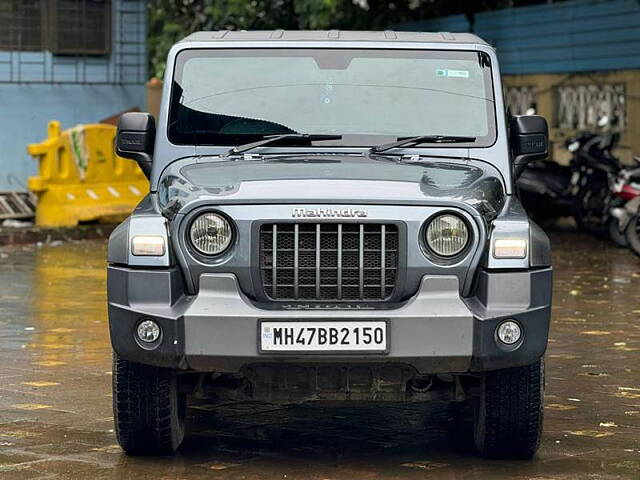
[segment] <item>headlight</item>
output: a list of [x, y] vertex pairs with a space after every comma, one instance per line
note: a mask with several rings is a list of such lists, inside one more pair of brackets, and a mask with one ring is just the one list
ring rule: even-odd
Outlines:
[[469, 239], [469, 233], [467, 225], [462, 219], [455, 215], [449, 214], [444, 214], [436, 217], [431, 220], [425, 232], [425, 240], [428, 247], [436, 254], [443, 257], [451, 257], [459, 254], [464, 250], [468, 243]]
[[189, 234], [192, 245], [201, 253], [207, 255], [217, 255], [225, 251], [231, 243], [233, 235], [232, 227], [224, 217], [215, 213], [208, 212], [200, 215], [192, 222]]

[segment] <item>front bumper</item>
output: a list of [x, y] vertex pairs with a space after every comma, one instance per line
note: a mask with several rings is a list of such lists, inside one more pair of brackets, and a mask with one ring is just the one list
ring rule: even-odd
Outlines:
[[[198, 296], [184, 295], [182, 273], [176, 268], [165, 270], [141, 270], [109, 265], [108, 278], [110, 336], [114, 350], [123, 358], [140, 363], [186, 370], [228, 372], [238, 372], [247, 365], [267, 363], [318, 364], [374, 364], [389, 363], [408, 364], [422, 374], [479, 372], [530, 364], [539, 359], [546, 349], [550, 316], [551, 290], [551, 269], [514, 272], [479, 272], [475, 297], [460, 298], [457, 276], [424, 276], [417, 294], [395, 309], [339, 309], [269, 310], [258, 308], [240, 290], [236, 277], [231, 274], [202, 274]], [[258, 353], [257, 337], [258, 319], [291, 319], [308, 320], [345, 319], [388, 319], [390, 326], [390, 351], [386, 354], [313, 354], [271, 355]], [[507, 348], [495, 340], [495, 328], [505, 318], [517, 319], [525, 332], [521, 344], [516, 348]], [[140, 346], [134, 336], [137, 324], [143, 318], [152, 318], [162, 327], [163, 338], [155, 349], [147, 349]]]

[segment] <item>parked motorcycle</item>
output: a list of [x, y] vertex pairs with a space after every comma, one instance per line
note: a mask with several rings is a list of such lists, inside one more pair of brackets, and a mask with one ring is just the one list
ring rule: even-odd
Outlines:
[[[640, 256], [640, 166], [629, 173], [630, 180], [625, 188], [626, 194], [629, 199], [623, 208], [614, 209], [611, 214], [616, 217], [619, 223], [619, 229], [624, 231], [628, 246], [636, 255]], [[640, 164], [640, 155], [633, 158], [639, 166]]]
[[608, 230], [610, 218], [609, 212], [612, 207], [619, 206], [624, 203], [613, 197], [610, 188], [610, 180], [616, 177], [621, 168], [620, 161], [611, 153], [619, 139], [619, 135], [614, 127], [616, 122], [603, 115], [598, 123], [601, 132], [584, 132], [566, 141], [565, 145], [568, 151], [572, 153], [572, 158], [568, 166], [563, 166], [551, 161], [538, 162], [530, 165], [523, 173], [518, 181], [519, 194], [523, 204], [536, 221], [543, 222], [566, 216], [573, 216], [580, 229], [593, 233], [602, 234]]
[[573, 155], [571, 163], [579, 175], [578, 187], [575, 194], [576, 200], [576, 206], [575, 219], [580, 229], [598, 235], [605, 234], [609, 229], [611, 208], [619, 206], [622, 202], [612, 195], [610, 187], [613, 178], [616, 178], [622, 166], [618, 159], [611, 152], [619, 140], [619, 134], [614, 128], [618, 121], [614, 119], [611, 123], [606, 115], [598, 120], [598, 127], [602, 130], [598, 133], [584, 132], [578, 138], [567, 140], [567, 148]]
[[[626, 230], [633, 217], [638, 213], [638, 207], [640, 204], [640, 166], [632, 169], [622, 168], [611, 182], [610, 188], [614, 199], [613, 202], [614, 206], [610, 209], [609, 234], [614, 243], [622, 247], [629, 246]], [[640, 164], [640, 157], [635, 157], [636, 163]]]
[[[518, 178], [517, 187], [519, 198], [531, 218], [539, 224], [544, 224], [562, 217], [573, 216], [574, 212], [574, 202], [572, 192], [572, 173], [571, 168], [549, 160], [542, 160], [529, 163]], [[537, 110], [536, 103], [532, 103], [526, 111], [525, 115], [535, 115]]]
[[518, 179], [517, 183], [520, 200], [532, 219], [538, 223], [543, 224], [556, 220], [562, 217], [573, 217], [575, 212], [575, 202], [573, 192], [573, 170], [568, 166], [561, 165], [553, 161], [544, 160], [529, 163]]
[[[625, 232], [629, 248], [637, 255], [640, 256], [640, 216], [637, 211], [637, 207], [640, 202], [636, 202], [636, 212], [630, 220]], [[639, 196], [636, 200], [640, 199]]]

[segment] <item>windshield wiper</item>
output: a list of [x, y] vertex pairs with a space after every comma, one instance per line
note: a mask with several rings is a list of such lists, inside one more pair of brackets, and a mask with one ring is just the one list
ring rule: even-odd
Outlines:
[[435, 135], [427, 135], [423, 136], [418, 136], [400, 139], [394, 142], [371, 147], [368, 151], [369, 154], [373, 154], [408, 145], [417, 145], [423, 143], [468, 143], [476, 141], [476, 137], [455, 136]]
[[273, 135], [266, 136], [261, 140], [254, 142], [236, 146], [219, 155], [222, 159], [231, 155], [243, 153], [258, 147], [273, 143], [283, 139], [304, 139], [312, 141], [333, 140], [338, 140], [342, 139], [342, 135], [314, 134], [308, 134], [293, 133], [289, 134]]

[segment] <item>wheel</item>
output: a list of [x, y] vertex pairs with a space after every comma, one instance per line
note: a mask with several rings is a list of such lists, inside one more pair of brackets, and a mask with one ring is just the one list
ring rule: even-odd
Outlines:
[[637, 255], [640, 256], [640, 215], [635, 215], [630, 221], [625, 233], [629, 248]]
[[532, 365], [484, 373], [481, 383], [480, 396], [476, 404], [474, 419], [474, 440], [476, 447], [482, 455], [490, 457], [517, 458], [529, 458], [533, 456], [539, 445], [542, 431], [544, 386], [544, 366], [542, 359]]
[[606, 175], [599, 172], [586, 173], [582, 178], [583, 184], [580, 186], [574, 199], [575, 203], [575, 210], [574, 217], [580, 230], [596, 235], [604, 235], [607, 231], [607, 220], [611, 197]]
[[626, 232], [620, 232], [618, 219], [614, 217], [610, 218], [608, 229], [609, 229], [609, 235], [611, 239], [617, 246], [622, 247], [628, 247], [628, 242]]
[[119, 358], [114, 352], [113, 361], [113, 404], [115, 431], [118, 443], [128, 454], [139, 455], [159, 455], [173, 453], [180, 445], [184, 438], [186, 407], [186, 395], [178, 393], [177, 375], [174, 370], [138, 364]]
[[575, 215], [576, 222], [580, 230], [596, 235], [603, 235], [606, 231], [606, 223], [603, 222], [604, 212], [606, 210], [605, 201], [601, 194], [588, 190], [581, 193], [577, 200], [577, 211]]

